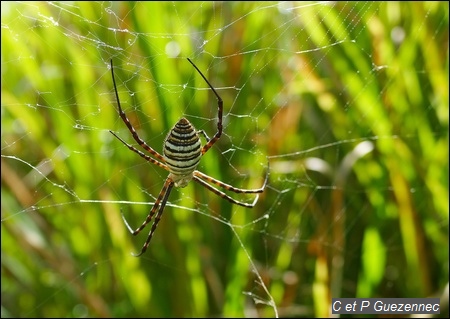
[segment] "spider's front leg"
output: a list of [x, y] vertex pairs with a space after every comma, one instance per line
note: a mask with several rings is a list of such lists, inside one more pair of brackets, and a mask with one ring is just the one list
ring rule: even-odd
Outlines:
[[174, 184], [173, 180], [171, 178], [167, 178], [162, 189], [151, 210], [143, 224], [135, 230], [132, 229], [126, 220], [122, 213], [122, 217], [126, 226], [132, 235], [135, 236], [139, 234], [150, 222], [157, 211], [158, 212], [155, 218], [148, 236], [146, 241], [143, 246], [139, 254], [132, 254], [133, 256], [138, 257], [142, 255], [147, 249], [163, 213], [164, 209], [172, 188], [173, 188]]

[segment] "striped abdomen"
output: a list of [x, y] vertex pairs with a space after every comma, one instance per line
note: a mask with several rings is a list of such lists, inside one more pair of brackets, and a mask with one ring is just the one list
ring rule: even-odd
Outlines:
[[175, 186], [182, 187], [186, 186], [188, 182], [192, 179], [192, 174], [196, 168], [202, 156], [201, 152], [202, 146], [198, 133], [191, 123], [186, 118], [181, 118], [175, 125], [165, 139], [163, 153], [166, 165], [167, 165], [171, 174], [171, 177], [175, 183]]

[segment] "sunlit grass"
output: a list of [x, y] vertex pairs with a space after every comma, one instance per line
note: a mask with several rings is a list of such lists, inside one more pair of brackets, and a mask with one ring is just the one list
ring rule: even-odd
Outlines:
[[[287, 12], [274, 3], [80, 3], [2, 3], [2, 234], [2, 316], [22, 317], [219, 316], [329, 316], [330, 297], [439, 297], [448, 279], [448, 3], [348, 3], [301, 5]], [[144, 221], [168, 174], [128, 150], [107, 131], [112, 130], [135, 146], [131, 135], [118, 115], [109, 66], [112, 58], [122, 108], [145, 141], [159, 152], [167, 132], [182, 115], [212, 136], [216, 130], [217, 100], [185, 57], [191, 57], [224, 99], [224, 136], [204, 157], [199, 170], [238, 187], [253, 188], [262, 184], [268, 156], [271, 167], [269, 185], [254, 209], [236, 207], [195, 184], [173, 191], [147, 254], [137, 259], [129, 254], [140, 250], [149, 229], [134, 238], [122, 223], [121, 212], [135, 228]], [[181, 52], [177, 58], [167, 57], [167, 43], [176, 41]], [[231, 195], [251, 202], [253, 196]]]

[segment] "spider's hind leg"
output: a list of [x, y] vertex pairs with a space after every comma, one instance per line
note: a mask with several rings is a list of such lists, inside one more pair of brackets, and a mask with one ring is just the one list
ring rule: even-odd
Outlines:
[[197, 132], [198, 134], [203, 136], [206, 140], [206, 142], [209, 142], [210, 140], [209, 136], [208, 136], [204, 130], [198, 130]]

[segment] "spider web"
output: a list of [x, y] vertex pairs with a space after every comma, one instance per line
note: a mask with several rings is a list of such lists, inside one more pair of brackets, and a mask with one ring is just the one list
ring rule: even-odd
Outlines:
[[[352, 3], [317, 2], [189, 3], [13, 3], [2, 3], [2, 316], [185, 316], [329, 316], [330, 297], [403, 297], [440, 296], [448, 280], [447, 253], [440, 250], [448, 246], [448, 35], [448, 4]], [[182, 115], [211, 137], [217, 130], [217, 103], [213, 93], [185, 58], [190, 57], [224, 99], [223, 136], [202, 159], [198, 170], [238, 188], [259, 188], [269, 172], [268, 186], [253, 209], [235, 206], [194, 183], [173, 189], [161, 220], [146, 253], [138, 259], [129, 254], [140, 251], [151, 225], [134, 238], [121, 220], [121, 211], [134, 228], [144, 221], [167, 177], [167, 172], [129, 151], [107, 131], [112, 130], [129, 143], [139, 148], [118, 115], [109, 65], [112, 58], [122, 107], [141, 138], [158, 152], [171, 127]], [[252, 202], [255, 196], [226, 193], [238, 200]]]

